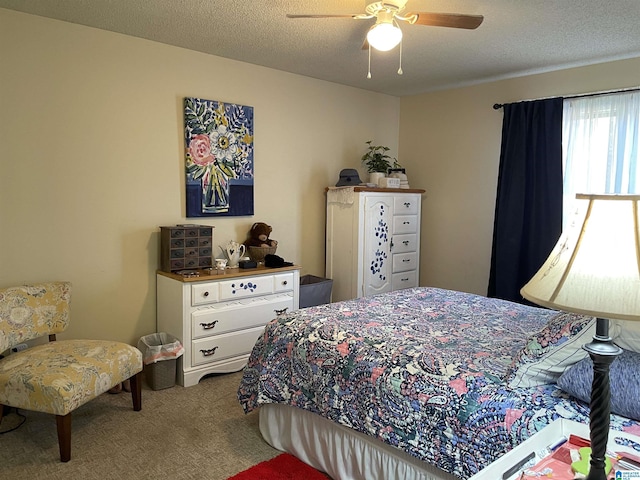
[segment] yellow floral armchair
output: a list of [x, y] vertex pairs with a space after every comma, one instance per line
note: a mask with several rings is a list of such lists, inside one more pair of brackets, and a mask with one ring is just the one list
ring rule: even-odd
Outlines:
[[56, 418], [61, 462], [70, 461], [71, 451], [71, 412], [85, 403], [130, 378], [133, 407], [135, 411], [141, 410], [141, 388], [142, 354], [137, 348], [120, 342], [95, 340], [72, 340], [56, 341], [56, 334], [65, 330], [69, 324], [70, 282], [53, 282], [0, 289], [0, 354], [26, 341], [47, 335], [50, 341], [0, 358], [0, 422], [2, 418], [3, 406], [54, 414]]

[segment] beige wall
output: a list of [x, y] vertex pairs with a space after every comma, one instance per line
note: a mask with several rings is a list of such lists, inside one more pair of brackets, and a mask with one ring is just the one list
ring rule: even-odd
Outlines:
[[[0, 9], [0, 288], [25, 282], [61, 279], [73, 282], [72, 325], [63, 336], [115, 339], [135, 343], [140, 336], [155, 331], [155, 272], [159, 262], [159, 226], [188, 222], [215, 225], [214, 242], [217, 246], [231, 239], [242, 241], [253, 221], [269, 222], [280, 245], [277, 254], [302, 266], [302, 272], [324, 276], [324, 187], [335, 184], [341, 168], [358, 167], [367, 139], [390, 146], [395, 156], [398, 146], [399, 99], [108, 32]], [[186, 95], [253, 106], [255, 117], [255, 213], [253, 217], [185, 219], [182, 100]]]
[[489, 276], [495, 199], [501, 140], [502, 110], [494, 111], [492, 107], [494, 103], [507, 103], [523, 100], [609, 90], [640, 85], [640, 58], [480, 84], [476, 86], [401, 98], [400, 146], [399, 160], [407, 169], [410, 185], [428, 190], [423, 200], [421, 276], [421, 285], [436, 286], [486, 295]]
[[[264, 221], [273, 225], [273, 237], [280, 242], [278, 254], [301, 265], [303, 273], [324, 275], [324, 187], [335, 183], [341, 168], [356, 167], [366, 179], [359, 162], [367, 139], [388, 146], [406, 168], [412, 186], [427, 189], [423, 204], [421, 284], [485, 294], [488, 281], [502, 117], [502, 111], [493, 111], [492, 104], [640, 85], [640, 58], [525, 77], [399, 99], [103, 31], [0, 9], [0, 286], [56, 279], [73, 281], [72, 325], [66, 337], [112, 338], [135, 343], [140, 336], [155, 330], [155, 270], [158, 266], [159, 226], [194, 221], [215, 226], [215, 244], [242, 239], [253, 221]], [[255, 110], [255, 216], [201, 220], [184, 218], [182, 100], [187, 95], [254, 106]]]

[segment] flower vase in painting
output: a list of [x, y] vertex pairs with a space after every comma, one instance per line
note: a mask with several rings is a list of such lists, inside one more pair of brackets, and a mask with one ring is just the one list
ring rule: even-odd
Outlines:
[[245, 106], [194, 98], [185, 98], [185, 124], [187, 203], [187, 217], [219, 215], [253, 215], [253, 108]]

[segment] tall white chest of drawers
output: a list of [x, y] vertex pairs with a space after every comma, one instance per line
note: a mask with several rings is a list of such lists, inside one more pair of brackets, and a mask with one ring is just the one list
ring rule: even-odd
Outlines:
[[280, 313], [299, 309], [299, 266], [278, 268], [234, 269], [224, 274], [185, 278], [177, 274], [158, 271], [157, 276], [157, 331], [168, 333], [178, 338], [186, 350], [177, 363], [177, 383], [186, 387], [196, 385], [205, 374], [234, 372], [243, 368], [256, 341], [263, 331], [266, 324]]
[[327, 189], [326, 241], [326, 277], [333, 279], [332, 301], [340, 301], [419, 285], [421, 197], [425, 190], [415, 189], [391, 189], [356, 187]]

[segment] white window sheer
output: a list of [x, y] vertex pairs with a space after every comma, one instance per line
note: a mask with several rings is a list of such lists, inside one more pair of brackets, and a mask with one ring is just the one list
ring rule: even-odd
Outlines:
[[563, 219], [569, 218], [569, 211], [577, 193], [612, 193], [629, 194], [640, 193], [640, 170], [639, 166], [640, 146], [640, 91], [579, 98], [565, 100], [563, 110], [563, 158], [564, 180]]

